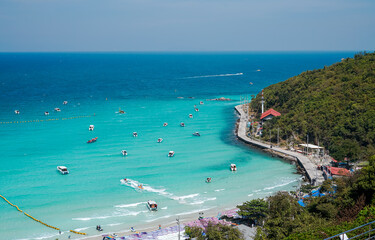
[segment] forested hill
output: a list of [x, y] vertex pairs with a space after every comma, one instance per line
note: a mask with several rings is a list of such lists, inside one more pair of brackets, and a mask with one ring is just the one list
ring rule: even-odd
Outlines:
[[[273, 108], [281, 113], [281, 116], [273, 119], [264, 125], [264, 138], [268, 138], [269, 129], [271, 129], [271, 138], [275, 141], [277, 128], [280, 127], [280, 136], [285, 140], [297, 142], [306, 142], [306, 135], [309, 134], [309, 143], [322, 144], [330, 151], [330, 155], [341, 161], [347, 156], [352, 160], [357, 160], [375, 154], [374, 142], [375, 138], [375, 53], [359, 53], [353, 58], [344, 59], [340, 62], [322, 69], [304, 72], [283, 82], [272, 85], [264, 89], [265, 109]], [[250, 105], [257, 112], [259, 117], [261, 97], [259, 93]]]

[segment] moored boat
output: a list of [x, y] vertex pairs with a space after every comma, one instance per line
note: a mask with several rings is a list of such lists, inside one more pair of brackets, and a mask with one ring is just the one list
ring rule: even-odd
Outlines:
[[68, 103], [68, 101], [63, 101], [63, 105], [67, 105]]
[[206, 180], [206, 183], [211, 183], [212, 178], [210, 177], [209, 176]]
[[180, 124], [181, 127], [185, 127], [185, 125], [182, 121]]
[[61, 112], [61, 109], [59, 108], [54, 108], [54, 111]]
[[94, 125], [90, 125], [89, 127], [89, 131], [93, 131], [94, 129]]
[[173, 157], [175, 153], [174, 151], [169, 151], [168, 156], [169, 157]]
[[189, 114], [189, 118], [193, 118], [193, 115], [191, 114]]
[[20, 114], [20, 111], [18, 110], [13, 111], [16, 113], [14, 114]]
[[200, 101], [200, 105], [203, 105], [204, 104], [203, 101]]
[[96, 138], [92, 138], [92, 139], [87, 141], [87, 143], [93, 143], [97, 141], [98, 137], [94, 137]]
[[199, 132], [194, 132], [196, 133], [193, 133], [194, 136], [201, 136]]
[[123, 156], [126, 156], [128, 154], [126, 150], [122, 150], [121, 152]]
[[155, 201], [149, 200], [147, 202], [147, 206], [150, 211], [157, 211], [157, 203]]
[[169, 123], [165, 122], [163, 124], [164, 128], [166, 126], [168, 126], [168, 124]]
[[44, 112], [44, 115], [47, 115], [45, 116], [49, 115], [49, 112], [45, 111], [47, 112]]
[[160, 143], [163, 141], [163, 138], [158, 138], [157, 142]]
[[133, 137], [137, 137], [138, 135], [138, 133], [137, 132], [133, 132]]
[[60, 173], [64, 175], [69, 173], [68, 169], [66, 168], [68, 167], [62, 166], [58, 166], [57, 169]]
[[200, 110], [197, 108], [193, 109], [197, 112]]
[[237, 169], [236, 164], [231, 164], [230, 166], [230, 170], [233, 171], [237, 171]]

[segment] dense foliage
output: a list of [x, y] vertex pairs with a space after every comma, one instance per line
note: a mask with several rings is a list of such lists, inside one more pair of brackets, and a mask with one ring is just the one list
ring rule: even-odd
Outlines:
[[237, 206], [239, 209], [238, 214], [242, 216], [243, 218], [247, 219], [255, 224], [261, 223], [267, 216], [268, 214], [268, 204], [265, 200], [261, 199], [253, 199], [253, 200], [245, 202], [241, 205]]
[[[281, 113], [282, 115], [267, 122], [264, 127], [265, 131], [264, 138], [269, 138], [271, 130], [271, 139], [276, 142], [277, 128], [280, 128], [280, 138], [294, 142], [306, 142], [306, 136], [309, 135], [309, 143], [322, 144], [330, 151], [330, 155], [341, 161], [345, 156], [353, 160], [363, 159], [375, 153], [375, 53], [359, 53], [353, 58], [344, 59], [339, 63], [318, 70], [308, 71], [284, 81], [270, 86], [264, 89], [265, 109], [273, 108]], [[260, 118], [261, 98], [259, 93], [251, 103], [252, 109], [257, 112]]]
[[242, 240], [243, 238], [242, 234], [238, 229], [231, 226], [227, 226], [220, 224], [215, 225], [209, 224], [204, 231], [201, 227], [185, 227], [185, 231], [189, 238], [190, 239], [196, 238], [198, 240]]
[[[353, 176], [326, 181], [321, 187], [321, 191], [325, 191], [325, 196], [319, 197], [309, 198], [305, 200], [306, 207], [304, 208], [299, 205], [296, 198], [290, 194], [285, 192], [280, 192], [272, 196], [267, 199], [269, 206], [268, 215], [263, 226], [258, 228], [256, 239], [260, 240], [275, 239], [288, 239], [292, 240], [301, 239], [323, 239], [351, 229], [375, 220], [375, 155], [369, 159], [369, 165], [364, 168]], [[363, 228], [347, 234], [350, 237], [368, 230], [368, 228]], [[375, 225], [370, 227], [375, 228]]]

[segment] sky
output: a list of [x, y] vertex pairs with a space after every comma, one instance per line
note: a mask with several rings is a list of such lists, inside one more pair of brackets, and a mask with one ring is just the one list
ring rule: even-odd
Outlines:
[[0, 0], [0, 52], [30, 52], [101, 51], [149, 52], [176, 51], [334, 51], [373, 51], [375, 47], [375, 0], [370, 0]]

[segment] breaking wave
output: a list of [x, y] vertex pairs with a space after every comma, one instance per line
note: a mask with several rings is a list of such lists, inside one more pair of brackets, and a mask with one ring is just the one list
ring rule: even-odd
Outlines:
[[243, 73], [234, 73], [230, 74], [225, 74], [209, 75], [196, 76], [181, 78], [183, 79], [187, 79], [202, 78], [218, 77], [238, 76], [243, 75]]

